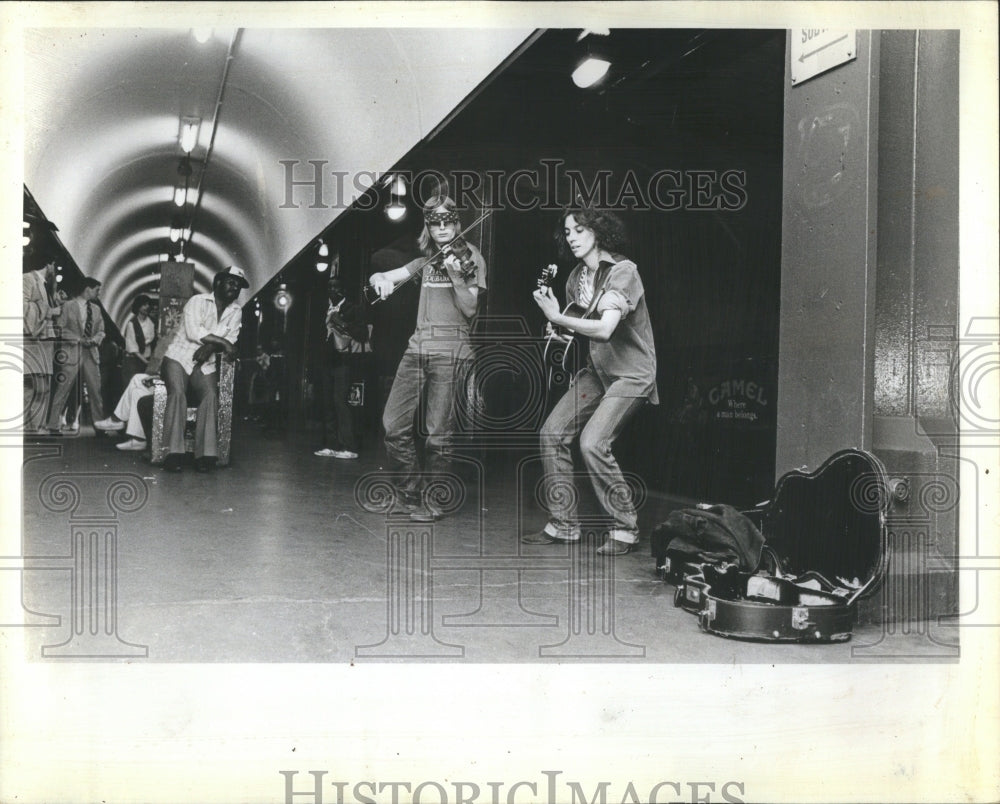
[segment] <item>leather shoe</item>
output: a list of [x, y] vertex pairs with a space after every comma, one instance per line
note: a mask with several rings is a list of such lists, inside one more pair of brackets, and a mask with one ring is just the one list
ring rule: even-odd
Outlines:
[[557, 542], [558, 540], [543, 529], [541, 531], [524, 534], [521, 538], [521, 542], [525, 544], [534, 544], [538, 545], [545, 544], [552, 544]]
[[170, 472], [181, 472], [183, 469], [182, 461], [184, 456], [174, 453], [172, 453], [167, 455], [163, 463], [163, 470]]
[[616, 556], [628, 554], [631, 551], [633, 544], [610, 538], [608, 538], [602, 546], [596, 550], [597, 554]]
[[425, 505], [420, 505], [410, 512], [409, 518], [412, 522], [423, 523], [432, 523], [442, 519], [442, 514]]

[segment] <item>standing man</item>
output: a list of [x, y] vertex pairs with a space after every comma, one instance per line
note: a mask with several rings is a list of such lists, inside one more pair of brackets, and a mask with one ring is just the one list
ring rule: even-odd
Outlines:
[[[435, 522], [441, 515], [423, 496], [423, 488], [450, 467], [455, 397], [471, 360], [470, 327], [477, 308], [479, 292], [486, 289], [486, 264], [479, 250], [467, 243], [469, 258], [461, 262], [454, 254], [441, 254], [442, 247], [453, 243], [462, 230], [455, 202], [446, 196], [435, 196], [424, 205], [424, 227], [418, 242], [423, 256], [391, 271], [374, 273], [368, 281], [383, 300], [399, 285], [423, 271], [415, 330], [399, 363], [383, 414], [386, 449], [391, 463], [400, 470], [402, 477], [396, 485], [400, 503], [411, 511], [410, 519], [417, 522]], [[418, 408], [422, 410], [426, 469], [421, 471], [414, 441], [415, 417]]]
[[60, 432], [60, 418], [79, 375], [86, 390], [92, 422], [104, 420], [102, 396], [99, 347], [105, 337], [105, 333], [102, 310], [98, 302], [101, 284], [98, 280], [88, 277], [83, 279], [81, 293], [64, 305], [56, 323], [61, 328], [61, 341], [55, 359], [55, 384], [48, 422], [48, 428], [53, 435]]
[[[328, 284], [328, 306], [326, 318], [326, 340], [320, 379], [322, 389], [323, 423], [324, 442], [322, 448], [314, 452], [316, 456], [343, 459], [358, 459], [358, 448], [352, 411], [347, 401], [352, 382], [356, 357], [368, 350], [368, 326], [361, 320], [359, 307], [346, 298], [340, 277], [331, 277]], [[333, 420], [330, 428], [331, 414]]]
[[55, 260], [48, 259], [41, 269], [24, 273], [22, 278], [24, 374], [24, 390], [23, 425], [26, 433], [44, 432], [44, 423], [49, 406], [53, 360], [54, 319], [61, 313], [61, 306], [50, 302], [49, 287], [54, 283], [55, 271]]
[[163, 438], [168, 450], [163, 469], [167, 471], [181, 472], [185, 452], [184, 437], [188, 390], [199, 399], [195, 433], [195, 459], [197, 472], [209, 472], [214, 467], [218, 454], [217, 428], [218, 390], [215, 355], [221, 353], [230, 358], [236, 355], [236, 343], [242, 323], [241, 306], [236, 302], [241, 290], [250, 287], [242, 268], [230, 266], [215, 274], [212, 292], [193, 295], [185, 304], [182, 317], [162, 361], [161, 372], [167, 391]]

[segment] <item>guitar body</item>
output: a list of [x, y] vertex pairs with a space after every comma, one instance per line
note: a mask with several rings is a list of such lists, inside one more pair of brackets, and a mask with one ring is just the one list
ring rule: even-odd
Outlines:
[[[589, 341], [587, 337], [563, 327], [552, 325], [552, 334], [548, 336], [544, 354], [544, 358], [549, 390], [568, 388], [571, 379], [585, 363], [589, 352]], [[562, 311], [564, 315], [575, 318], [595, 320], [597, 316], [595, 302], [590, 310], [576, 303], [569, 303]], [[557, 272], [557, 266], [552, 264], [543, 269], [537, 283], [539, 288], [548, 289]]]

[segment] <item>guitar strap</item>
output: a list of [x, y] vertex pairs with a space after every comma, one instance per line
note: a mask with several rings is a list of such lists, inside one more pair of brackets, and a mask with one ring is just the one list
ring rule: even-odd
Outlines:
[[592, 299], [583, 316], [585, 318], [595, 311], [600, 300], [606, 291], [606, 286], [612, 265], [605, 261], [600, 264], [595, 274], [594, 291]]

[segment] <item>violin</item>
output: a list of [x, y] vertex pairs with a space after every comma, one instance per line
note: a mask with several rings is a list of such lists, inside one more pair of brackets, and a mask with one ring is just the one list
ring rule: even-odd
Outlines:
[[[422, 263], [410, 277], [396, 284], [388, 294], [390, 295], [407, 283], [415, 280], [419, 277], [426, 266], [433, 263], [439, 264], [446, 256], [455, 256], [460, 266], [460, 276], [464, 281], [468, 281], [476, 275], [477, 268], [471, 247], [460, 235], [450, 242], [442, 246], [430, 257]], [[371, 306], [383, 300], [370, 284], [364, 287], [362, 295], [365, 302]], [[492, 209], [486, 209], [470, 226], [466, 228], [466, 232], [479, 224], [492, 213]]]
[[459, 274], [464, 281], [468, 281], [476, 276], [477, 266], [470, 246], [462, 237], [457, 237], [441, 247], [439, 261], [443, 262], [448, 256], [454, 256], [459, 263]]

